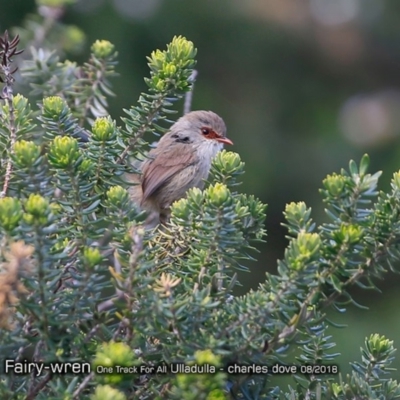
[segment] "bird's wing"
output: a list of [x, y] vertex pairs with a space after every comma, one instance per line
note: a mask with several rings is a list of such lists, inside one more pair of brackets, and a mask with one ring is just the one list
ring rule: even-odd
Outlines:
[[154, 151], [149, 154], [150, 159], [145, 164], [143, 168], [142, 183], [143, 196], [142, 203], [146, 201], [159, 188], [176, 174], [195, 163], [196, 159], [195, 150], [189, 149], [187, 145], [172, 145], [168, 150], [168, 154], [161, 153], [159, 148], [154, 149]]

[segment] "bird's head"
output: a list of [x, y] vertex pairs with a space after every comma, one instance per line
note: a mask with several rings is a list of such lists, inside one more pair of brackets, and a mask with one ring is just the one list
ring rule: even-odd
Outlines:
[[171, 137], [178, 142], [208, 147], [212, 146], [221, 149], [224, 144], [232, 145], [233, 143], [230, 139], [226, 137], [226, 126], [222, 118], [212, 111], [192, 111], [180, 118], [171, 128]]

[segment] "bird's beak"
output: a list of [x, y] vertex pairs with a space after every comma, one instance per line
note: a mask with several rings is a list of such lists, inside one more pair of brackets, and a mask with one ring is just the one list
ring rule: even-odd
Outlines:
[[216, 140], [217, 141], [221, 143], [226, 144], [233, 145], [233, 143], [229, 138], [220, 136], [215, 138]]

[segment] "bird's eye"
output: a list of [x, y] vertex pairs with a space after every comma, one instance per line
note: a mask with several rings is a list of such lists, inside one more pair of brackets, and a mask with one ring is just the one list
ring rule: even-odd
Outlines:
[[202, 130], [201, 130], [204, 135], [206, 135], [210, 134], [210, 129], [206, 128], [202, 128]]

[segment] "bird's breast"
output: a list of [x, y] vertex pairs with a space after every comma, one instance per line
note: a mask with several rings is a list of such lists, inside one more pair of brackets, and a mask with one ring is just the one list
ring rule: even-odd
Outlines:
[[197, 148], [198, 172], [199, 182], [200, 182], [207, 178], [209, 173], [212, 161], [216, 155], [223, 147], [223, 145], [217, 142], [209, 140], [205, 140], [205, 142]]

